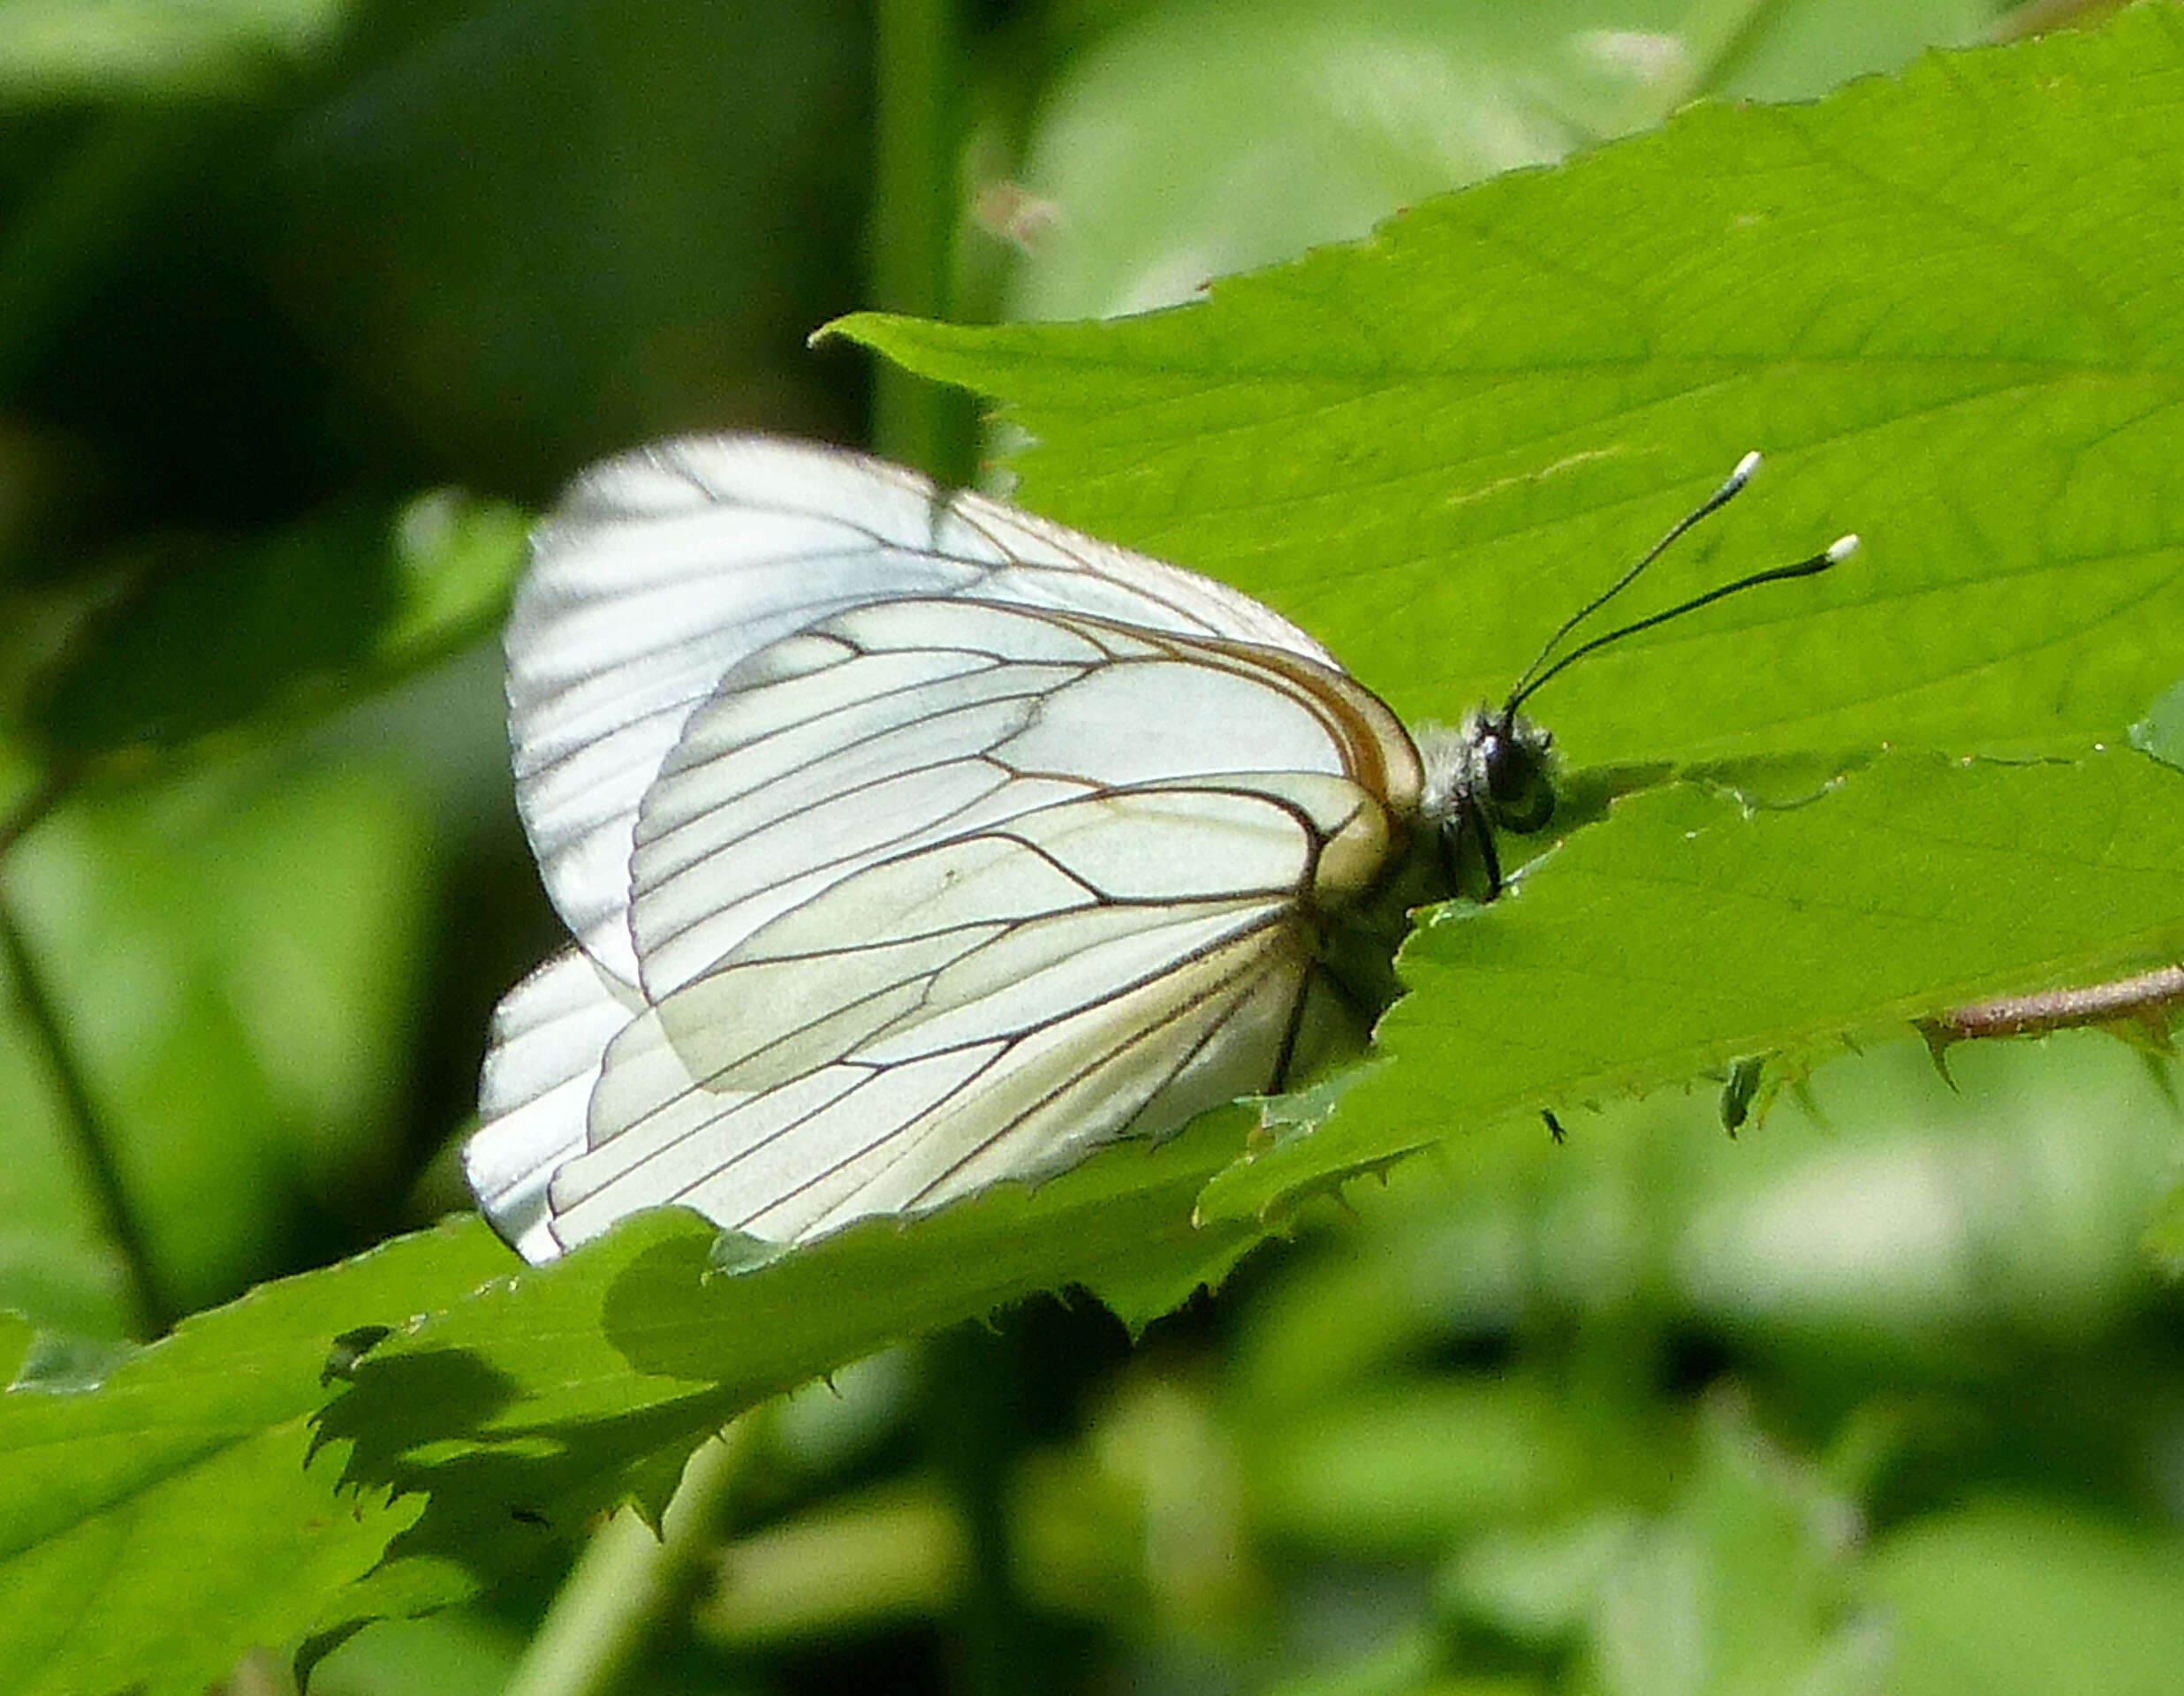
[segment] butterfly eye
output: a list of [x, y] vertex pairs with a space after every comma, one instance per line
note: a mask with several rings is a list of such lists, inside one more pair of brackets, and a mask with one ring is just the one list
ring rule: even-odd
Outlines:
[[1543, 829], [1551, 818], [1555, 805], [1549, 733], [1513, 715], [1491, 723], [1483, 731], [1478, 760], [1484, 776], [1487, 807], [1493, 823], [1520, 836]]

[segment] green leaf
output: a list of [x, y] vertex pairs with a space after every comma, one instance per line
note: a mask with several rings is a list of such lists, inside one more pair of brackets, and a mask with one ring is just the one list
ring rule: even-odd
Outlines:
[[1608, 1452], [1599, 1440], [1597, 1409], [1572, 1402], [1565, 1387], [1509, 1374], [1422, 1378], [1389, 1372], [1297, 1416], [1251, 1433], [1250, 1495], [1256, 1521], [1273, 1535], [1306, 1547], [1336, 1548], [1364, 1560], [1435, 1556], [1487, 1524], [1558, 1512], [1633, 1482], [1632, 1456]]
[[[1396, 208], [1503, 170], [1550, 163], [1580, 144], [1653, 125], [1702, 93], [1778, 100], [1812, 97], [1862, 73], [1899, 67], [1923, 47], [1976, 42], [1992, 16], [1984, 0], [1829, 0], [1824, 4], [1695, 4], [1683, 0], [1169, 0], [1131, 9], [1088, 51], [1073, 56], [1042, 96], [1021, 173], [1031, 214], [1012, 274], [1010, 318], [1105, 316], [1179, 303], [1212, 277], [1287, 258], [1316, 243], [1357, 237]], [[1174, 114], [1190, 112], [1188, 145], [1178, 146]]]
[[398, 675], [444, 658], [498, 620], [524, 558], [530, 516], [507, 504], [472, 498], [451, 489], [440, 489], [414, 499], [400, 512], [394, 526], [389, 558], [393, 579], [392, 615], [374, 634], [373, 660], [381, 673]]
[[133, 570], [134, 585], [45, 682], [33, 726], [61, 757], [187, 742], [260, 714], [318, 711], [442, 657], [482, 634], [500, 614], [522, 555], [523, 520], [512, 508], [443, 493], [421, 498], [396, 513], [375, 508], [316, 517], [280, 534], [224, 543], [197, 537], [171, 538]]
[[2184, 1657], [2184, 1567], [2174, 1536], [2112, 1524], [2061, 1502], [1989, 1500], [1916, 1521], [1880, 1545], [1869, 1564], [1871, 1593], [1889, 1610], [1894, 1648], [1889, 1689], [1900, 1696], [1946, 1696], [1974, 1689], [1995, 1696], [2041, 1696], [2058, 1690], [2150, 1693], [2173, 1688]]
[[2142, 1247], [2161, 1275], [2173, 1282], [2184, 1282], [2184, 1182], [2173, 1185], [2158, 1203], [2143, 1235]]
[[1893, 743], [1965, 752], [2072, 753], [2117, 738], [2174, 675], [2184, 632], [2184, 510], [2161, 496], [2183, 458], [2184, 208], [2174, 139], [2184, 121], [2184, 25], [2164, 6], [2133, 10], [2103, 31], [1931, 59], [1801, 108], [1695, 108], [1662, 132], [1423, 205], [1359, 244], [1214, 285], [1203, 304], [1114, 323], [965, 329], [859, 314], [835, 327], [924, 375], [990, 393], [1039, 444], [1023, 457], [1025, 498], [1053, 517], [1233, 581], [1297, 618], [1408, 718], [1446, 717], [1504, 693], [1549, 631], [1754, 446], [1771, 456], [1765, 480], [1693, 544], [1663, 561], [1633, 615], [1751, 567], [1799, 556], [1854, 528], [1868, 549], [1827, 579], [1740, 598], [1621, 646], [1558, 680], [1536, 703], [1576, 763], [1740, 759]]
[[557, 1531], [565, 1534], [626, 1495], [656, 1515], [690, 1449], [747, 1408], [901, 1339], [916, 1337], [1070, 1283], [1088, 1285], [1138, 1323], [1223, 1275], [1266, 1231], [1254, 1221], [1194, 1228], [1190, 1201], [1207, 1177], [1235, 1155], [1250, 1116], [1229, 1109], [1159, 1147], [1119, 1146], [1034, 1190], [1006, 1185], [922, 1219], [874, 1219], [740, 1272], [713, 1269], [713, 1229], [679, 1209], [648, 1212], [557, 1261], [513, 1275], [377, 1346], [353, 1366], [353, 1388], [326, 1411], [324, 1435], [354, 1444], [347, 1480], [369, 1489], [428, 1492], [429, 1505], [386, 1569], [331, 1608], [325, 1627], [370, 1617], [390, 1607], [389, 1594], [455, 1600], [469, 1581], [496, 1575]]
[[193, 537], [174, 537], [136, 570], [133, 587], [50, 681], [33, 722], [61, 755], [76, 755], [142, 744], [172, 745], [216, 730], [277, 702], [305, 677], [359, 664], [368, 647], [371, 630], [392, 614], [383, 540], [387, 515], [373, 511], [317, 521], [266, 538], [225, 543]]
[[1444, 1600], [1452, 1609], [1518, 1639], [1581, 1647], [1582, 1674], [1571, 1687], [1607, 1696], [1645, 1696], [1668, 1691], [1720, 1696], [1786, 1689], [1848, 1695], [1874, 1689], [1888, 1639], [1857, 1608], [1856, 1506], [1831, 1489], [1817, 1467], [1770, 1442], [1737, 1393], [1716, 1393], [1702, 1405], [1688, 1454], [1673, 1468], [1677, 1488], [1665, 1513], [1645, 1520], [1626, 1509], [1598, 1506], [1589, 1515], [1491, 1531], [1465, 1548], [1443, 1577]]
[[1398, 1064], [1374, 1069], [1342, 1097], [1331, 1120], [1215, 1178], [1200, 1203], [1202, 1217], [1232, 1218], [1434, 1140], [1541, 1108], [1567, 1106], [1690, 1077], [1754, 1052], [1809, 1049], [1842, 1037], [1900, 1034], [1907, 1021], [1995, 993], [2103, 980], [2173, 958], [2184, 947], [2184, 776], [2125, 751], [2072, 763], [2014, 767], [1916, 755], [1886, 756], [1800, 807], [1754, 810], [1691, 784], [1625, 798], [1608, 818], [1533, 863], [1516, 890], [1491, 906], [1443, 908], [1406, 945], [1399, 969], [1413, 992], [1384, 1018], [1376, 1040]]
[[346, 0], [12, 0], [0, 14], [0, 99], [20, 104], [129, 95], [189, 95], [239, 92], [283, 61], [325, 42], [339, 26]]
[[1852, 1696], [1872, 1690], [1887, 1660], [1888, 1639], [1877, 1620], [1861, 1615], [1854, 1583], [1855, 1506], [1828, 1489], [1816, 1469], [1771, 1444], [1736, 1397], [1713, 1397], [1702, 1410], [1695, 1458], [1680, 1496], [1657, 1525], [1629, 1539], [1602, 1578], [1591, 1614], [1586, 1684], [1606, 1696], [1649, 1696], [1664, 1691], [1734, 1696], [1789, 1688], [1819, 1696]]
[[379, 1490], [337, 1494], [341, 1456], [321, 1452], [309, 1421], [330, 1392], [321, 1382], [336, 1338], [371, 1316], [398, 1324], [505, 1269], [506, 1252], [475, 1221], [406, 1238], [329, 1270], [290, 1279], [184, 1322], [171, 1337], [138, 1352], [95, 1390], [60, 1394], [20, 1388], [0, 1398], [0, 1662], [23, 1696], [97, 1696], [125, 1689], [191, 1696], [226, 1675], [246, 1647], [295, 1641], [314, 1624], [330, 1593], [368, 1572], [422, 1506]]

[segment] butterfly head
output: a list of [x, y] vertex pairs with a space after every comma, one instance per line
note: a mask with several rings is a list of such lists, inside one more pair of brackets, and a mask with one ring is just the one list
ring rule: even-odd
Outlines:
[[1425, 774], [1422, 814], [1436, 837], [1442, 893], [1463, 892], [1490, 900], [1501, 889], [1501, 872], [1493, 840], [1498, 833], [1527, 834], [1543, 829], [1555, 812], [1557, 768], [1551, 733], [1512, 708], [1482, 705], [1467, 714], [1461, 726], [1421, 725], [1416, 739]]
[[1495, 713], [1483, 708], [1475, 711], [1464, 731], [1471, 748], [1470, 796], [1489, 825], [1517, 834], [1527, 834], [1543, 829], [1552, 817], [1556, 798], [1551, 734], [1509, 708]]
[[1422, 813], [1442, 829], [1487, 828], [1520, 834], [1540, 830], [1554, 813], [1557, 765], [1551, 732], [1513, 709], [1483, 703], [1466, 716], [1460, 727], [1422, 724], [1415, 738], [1425, 773]]

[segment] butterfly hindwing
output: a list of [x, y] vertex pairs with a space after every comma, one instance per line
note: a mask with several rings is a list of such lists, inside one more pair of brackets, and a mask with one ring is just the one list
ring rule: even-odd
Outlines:
[[[1285, 836], [1292, 877], [1308, 875], [1314, 846], [1290, 814], [1254, 798], [1188, 791], [1061, 803], [975, 835], [878, 862], [752, 935], [714, 969], [675, 991], [615, 1041], [590, 1109], [590, 1152], [565, 1167], [553, 1189], [565, 1239], [641, 1206], [677, 1200], [756, 1235], [800, 1238], [861, 1214], [931, 1207], [1001, 1176], [1041, 1176], [1145, 1118], [1168, 1129], [1207, 1105], [1277, 1083], [1287, 1013], [1308, 964], [1293, 888], [1111, 902], [1073, 874], [1071, 853], [1119, 833], [1167, 854], [1219, 850], [1249, 808], [1254, 833]], [[1218, 1030], [1225, 1064], [1209, 1094], [1194, 1059]], [[821, 929], [861, 939], [815, 956], [792, 932]], [[1163, 1097], [1187, 1076], [1188, 1099]], [[1259, 1028], [1232, 1028], [1248, 1007]]]

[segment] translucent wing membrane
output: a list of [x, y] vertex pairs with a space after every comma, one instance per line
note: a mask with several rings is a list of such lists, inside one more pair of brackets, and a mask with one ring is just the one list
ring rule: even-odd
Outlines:
[[929, 1208], [1003, 1178], [1044, 1175], [1119, 1135], [1158, 1133], [1235, 1094], [1276, 1087], [1299, 1060], [1363, 1027], [1317, 965], [1323, 922], [1371, 895], [1408, 847], [1422, 783], [1415, 750], [1386, 708], [1274, 614], [1215, 585], [874, 462], [769, 442], [683, 443], [594, 473], [548, 530], [509, 640], [519, 791], [550, 887], [583, 946], [519, 985], [501, 1007], [467, 1165], [486, 1211], [527, 1256], [542, 1259], [644, 1206], [681, 1201], [726, 1226], [796, 1241], [868, 1214]]
[[[591, 1112], [591, 1151], [564, 1167], [552, 1185], [557, 1231], [578, 1238], [640, 1206], [676, 1200], [762, 1237], [800, 1238], [863, 1214], [929, 1208], [1005, 1176], [1040, 1176], [1134, 1125], [1168, 1129], [1208, 1106], [1279, 1081], [1292, 1017], [1310, 964], [1293, 892], [1315, 859], [1312, 833], [1286, 810], [1247, 797], [1149, 792], [1040, 809], [1010, 830], [984, 833], [871, 867], [750, 939], [715, 970], [668, 996], [614, 1041]], [[1290, 881], [1270, 890], [1117, 903], [1068, 858], [1073, 846], [1096, 859], [1107, 837], [1162, 837], [1174, 854], [1218, 853], [1242, 823], [1268, 871], [1278, 856]], [[869, 940], [814, 957], [787, 934], [842, 920]], [[926, 876], [922, 900], [891, 911], [906, 867]]]
[[1221, 586], [964, 491], [943, 494], [913, 472], [851, 453], [755, 436], [671, 441], [606, 461], [584, 475], [535, 538], [532, 569], [518, 595], [505, 639], [518, 804], [551, 899], [586, 950], [626, 982], [636, 982], [636, 962], [626, 920], [630, 837], [646, 791], [691, 715], [732, 664], [833, 611], [909, 595], [957, 596], [1089, 613], [1156, 630], [1262, 643], [1327, 662], [1317, 643], [1266, 608]]
[[580, 950], [571, 950], [543, 965], [504, 998], [497, 1014], [479, 1090], [482, 1129], [465, 1147], [465, 1172], [482, 1208], [510, 1242], [533, 1261], [552, 1257], [560, 1248], [550, 1228], [548, 1185], [559, 1165], [583, 1151], [588, 1104], [600, 1076], [607, 1047], [641, 1008]]
[[[688, 724], [643, 803], [632, 865], [631, 924], [645, 991], [656, 999], [673, 990], [760, 925], [884, 857], [916, 876], [915, 851], [1042, 807], [1141, 783], [1204, 783], [1255, 773], [1273, 791], [1312, 776], [1362, 779], [1384, 793], [1389, 780], [1369, 715], [1385, 709], [1331, 670], [1301, 667], [1082, 617], [967, 602], [902, 600], [852, 610], [763, 651], [732, 671]], [[1158, 879], [1189, 874], [1158, 864], [1155, 843], [1119, 833], [1113, 851], [1135, 859], [1140, 897], [1159, 898]], [[1249, 882], [1243, 843], [1229, 842], [1213, 869]], [[822, 921], [810, 933], [816, 946], [830, 937]]]

